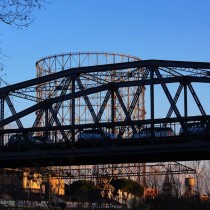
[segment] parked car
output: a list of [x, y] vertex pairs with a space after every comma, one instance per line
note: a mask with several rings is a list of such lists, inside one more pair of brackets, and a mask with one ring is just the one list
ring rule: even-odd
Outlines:
[[52, 144], [53, 142], [53, 140], [48, 137], [44, 136], [32, 136], [33, 141], [37, 144]]
[[7, 144], [8, 146], [15, 145], [26, 145], [37, 144], [41, 144], [48, 143], [46, 144], [53, 143], [52, 140], [47, 137], [39, 136], [32, 136], [29, 134], [15, 134], [11, 136], [10, 136], [9, 140]]
[[7, 144], [8, 146], [13, 145], [20, 145], [33, 144], [35, 143], [34, 140], [33, 140], [31, 135], [27, 134], [15, 134], [11, 136], [10, 137]]
[[[203, 135], [206, 131], [206, 123], [198, 122], [194, 122], [192, 123], [187, 123], [186, 127], [187, 129], [187, 134], [190, 135], [195, 135], [193, 136], [199, 135]], [[179, 132], [179, 136], [180, 134], [181, 136], [185, 134], [184, 132], [184, 128], [182, 127], [181, 127]], [[210, 131], [207, 131], [207, 133], [210, 133]]]
[[109, 133], [104, 131], [105, 130], [97, 129], [87, 129], [89, 130], [84, 130], [79, 133], [77, 137], [78, 142], [81, 141], [89, 141], [93, 140], [91, 141], [100, 140], [111, 140], [116, 138], [116, 135], [112, 134]]
[[[175, 133], [171, 127], [154, 127], [154, 137], [165, 137], [174, 136], [175, 134]], [[150, 138], [152, 135], [152, 131], [153, 133], [152, 127], [147, 127], [149, 128], [142, 128], [140, 132], [138, 133], [133, 134], [133, 138]]]

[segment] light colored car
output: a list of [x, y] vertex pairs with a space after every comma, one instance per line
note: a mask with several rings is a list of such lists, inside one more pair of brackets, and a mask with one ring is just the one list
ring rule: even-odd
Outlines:
[[83, 141], [100, 140], [108, 140], [115, 139], [117, 135], [111, 134], [102, 130], [97, 129], [97, 130], [90, 129], [88, 130], [84, 130], [79, 133], [77, 137], [78, 143], [79, 141]]
[[[187, 129], [188, 135], [195, 135], [193, 136], [199, 135], [203, 135], [205, 133], [206, 129], [206, 123], [198, 122], [194, 122], [192, 123], [188, 123], [186, 127]], [[184, 131], [183, 127], [181, 127], [179, 133], [179, 135], [184, 135]], [[208, 133], [210, 133], [209, 131]]]
[[[175, 133], [171, 127], [154, 127], [154, 137], [165, 137], [174, 136], [175, 134]], [[142, 129], [139, 133], [133, 134], [133, 138], [150, 138], [152, 135], [152, 128], [150, 127], [146, 128], [142, 128]]]

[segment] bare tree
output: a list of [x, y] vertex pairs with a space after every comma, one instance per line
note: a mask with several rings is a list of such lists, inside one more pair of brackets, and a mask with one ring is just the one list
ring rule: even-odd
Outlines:
[[204, 189], [205, 187], [205, 180], [204, 182], [205, 177], [204, 177], [206, 169], [207, 169], [207, 161], [190, 161], [189, 164], [189, 166], [196, 170], [196, 189], [197, 187], [196, 191], [197, 195], [203, 194], [202, 193], [206, 190]]
[[203, 179], [203, 185], [204, 191], [204, 195], [208, 195], [209, 197], [210, 193], [210, 162], [209, 160], [204, 162], [206, 162], [206, 163]]
[[25, 28], [29, 26], [33, 21], [34, 20], [33, 13], [36, 10], [38, 10], [45, 6], [45, 5], [50, 2], [47, 0], [0, 0], [0, 22], [5, 23], [5, 24], [19, 28]]
[[[33, 22], [34, 18], [33, 13], [37, 10], [39, 10], [44, 7], [48, 4], [54, 0], [0, 0], [0, 23], [6, 24], [13, 27], [20, 29], [26, 28]], [[3, 61], [3, 58], [8, 57], [3, 54], [1, 48], [0, 51], [0, 71], [2, 71], [4, 67]], [[1, 84], [2, 78], [0, 82], [0, 86], [1, 88]], [[1, 79], [1, 74], [0, 77]]]

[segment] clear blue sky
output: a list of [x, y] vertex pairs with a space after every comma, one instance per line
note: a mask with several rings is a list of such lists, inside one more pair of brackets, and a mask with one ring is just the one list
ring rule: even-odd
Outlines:
[[3, 62], [5, 66], [3, 74], [8, 74], [4, 78], [10, 83], [15, 83], [35, 77], [35, 62], [41, 58], [47, 56], [60, 53], [84, 51], [102, 51], [130, 54], [145, 59], [162, 59], [179, 60], [202, 61], [210, 61], [210, 4], [209, 0], [125, 0], [55, 0], [51, 4], [47, 5], [46, 8], [34, 13], [36, 19], [28, 29], [19, 30], [1, 23], [0, 40], [1, 40], [0, 47], [2, 51], [9, 58], [4, 58]]
[[[61, 53], [87, 51], [93, 51], [123, 53], [136, 56], [145, 59], [185, 60], [188, 61], [201, 61], [210, 62], [210, 0], [107, 0], [55, 0], [45, 8], [35, 12], [35, 20], [27, 30], [20, 30], [1, 23], [0, 40], [1, 40], [0, 47], [3, 53], [7, 55], [2, 62], [4, 63], [4, 71], [0, 73], [7, 76], [2, 77], [10, 84], [19, 82], [33, 78], [36, 76], [35, 62], [41, 58], [47, 56]], [[203, 94], [205, 106], [209, 107], [208, 102]]]

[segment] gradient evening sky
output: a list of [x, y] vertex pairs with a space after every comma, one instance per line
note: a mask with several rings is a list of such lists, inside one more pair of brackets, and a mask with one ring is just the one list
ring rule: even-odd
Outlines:
[[19, 82], [33, 78], [36, 76], [35, 62], [41, 58], [51, 55], [70, 52], [93, 51], [122, 53], [136, 56], [145, 59], [183, 60], [190, 61], [201, 61], [210, 62], [210, 0], [107, 0], [55, 0], [45, 8], [35, 12], [35, 20], [27, 30], [20, 30], [1, 23], [0, 38], [0, 49], [6, 55], [1, 62], [5, 65], [1, 76], [10, 84]]

